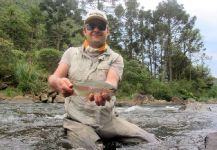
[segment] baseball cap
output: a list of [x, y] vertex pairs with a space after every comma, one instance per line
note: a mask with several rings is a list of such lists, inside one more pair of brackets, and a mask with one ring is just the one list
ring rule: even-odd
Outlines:
[[98, 19], [103, 21], [107, 24], [108, 24], [108, 20], [106, 14], [104, 12], [97, 9], [95, 10], [91, 10], [93, 11], [88, 12], [84, 20], [85, 25], [88, 21], [89, 21], [93, 19]]

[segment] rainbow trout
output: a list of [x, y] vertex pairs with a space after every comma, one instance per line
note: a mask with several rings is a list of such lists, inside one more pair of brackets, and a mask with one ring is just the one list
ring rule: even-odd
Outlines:
[[75, 95], [81, 96], [88, 97], [90, 93], [99, 93], [103, 91], [104, 91], [108, 92], [110, 96], [114, 95], [114, 93], [116, 89], [115, 87], [103, 81], [72, 81], [73, 85], [73, 87]]

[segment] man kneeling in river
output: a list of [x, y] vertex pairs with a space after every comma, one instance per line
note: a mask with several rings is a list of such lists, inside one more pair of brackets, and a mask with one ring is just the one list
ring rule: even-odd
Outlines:
[[[116, 116], [114, 112], [114, 104], [116, 99], [112, 91], [116, 89], [123, 72], [124, 65], [122, 56], [110, 49], [106, 42], [107, 37], [109, 34], [108, 20], [104, 12], [98, 10], [94, 10], [88, 13], [84, 21], [83, 33], [85, 37], [85, 41], [81, 47], [72, 47], [66, 50], [61, 59], [58, 66], [53, 75], [49, 76], [49, 85], [57, 91], [65, 96], [65, 111], [67, 116], [64, 120], [64, 126], [67, 130], [67, 135], [71, 142], [74, 148], [82, 147], [91, 150], [99, 149], [103, 146], [102, 142], [113, 138], [127, 141], [131, 139], [138, 142], [137, 140], [149, 142], [158, 143], [158, 141], [153, 134], [147, 132], [137, 126], [122, 119]], [[93, 87], [96, 85], [102, 85], [100, 90]], [[93, 86], [89, 89], [88, 85]], [[87, 94], [85, 97], [85, 89]], [[83, 90], [83, 92], [78, 92]]]

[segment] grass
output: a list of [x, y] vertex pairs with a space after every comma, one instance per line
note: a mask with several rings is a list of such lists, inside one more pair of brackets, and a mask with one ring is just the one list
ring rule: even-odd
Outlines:
[[7, 89], [3, 90], [0, 91], [0, 96], [1, 94], [0, 98], [1, 96], [4, 97], [14, 97], [19, 95], [23, 95], [23, 94], [19, 89], [12, 87], [8, 87]]

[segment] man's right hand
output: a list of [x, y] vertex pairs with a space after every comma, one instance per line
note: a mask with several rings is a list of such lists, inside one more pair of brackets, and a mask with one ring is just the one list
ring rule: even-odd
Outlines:
[[58, 78], [57, 81], [57, 89], [59, 93], [60, 93], [65, 97], [67, 97], [73, 94], [74, 93], [73, 89], [73, 85], [68, 78]]

